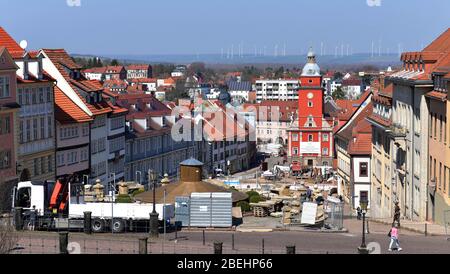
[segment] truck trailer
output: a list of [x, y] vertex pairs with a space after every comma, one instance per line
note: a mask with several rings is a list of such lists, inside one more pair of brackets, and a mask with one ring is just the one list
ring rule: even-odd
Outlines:
[[[80, 184], [69, 180], [47, 181], [31, 181], [19, 182], [13, 191], [13, 199], [12, 206], [13, 210], [20, 210], [22, 218], [22, 228], [26, 229], [33, 226], [37, 230], [46, 230], [59, 229], [78, 230], [84, 228], [84, 218], [85, 212], [91, 212], [91, 227], [93, 232], [97, 233], [111, 231], [118, 233], [126, 231], [134, 231], [140, 227], [148, 227], [148, 223], [150, 218], [150, 214], [153, 210], [153, 204], [132, 202], [128, 203], [119, 203], [117, 200], [116, 189], [112, 187], [108, 195], [104, 195], [102, 186], [99, 181], [95, 186]], [[174, 216], [174, 205], [168, 204], [156, 204], [155, 209], [158, 214], [159, 223], [170, 221]], [[91, 191], [92, 187], [96, 190]]]

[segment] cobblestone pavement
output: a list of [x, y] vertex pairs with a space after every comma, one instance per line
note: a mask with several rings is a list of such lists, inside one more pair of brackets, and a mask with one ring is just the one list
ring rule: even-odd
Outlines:
[[[357, 232], [358, 223], [354, 223], [348, 233], [328, 233], [285, 231], [276, 231], [264, 233], [253, 232], [205, 231], [205, 245], [203, 245], [203, 233], [199, 231], [184, 231], [176, 233], [178, 237], [175, 241], [175, 233], [166, 234], [164, 242], [162, 234], [158, 240], [148, 240], [148, 253], [189, 254], [213, 254], [213, 243], [218, 241], [223, 243], [223, 253], [228, 254], [262, 254], [264, 241], [264, 254], [285, 254], [287, 245], [295, 245], [298, 254], [337, 254], [341, 253], [348, 254], [357, 253], [357, 248], [361, 243], [361, 232]], [[100, 234], [86, 235], [82, 233], [71, 233], [69, 237], [69, 249], [77, 253], [100, 254], [118, 254], [122, 253], [133, 254], [139, 253], [139, 238], [147, 234]], [[426, 236], [417, 234], [400, 232], [400, 241], [403, 249], [402, 253], [450, 253], [450, 241], [441, 236]], [[50, 232], [20, 232], [19, 237], [19, 243], [13, 253], [59, 253], [59, 247], [58, 234]], [[379, 244], [379, 250], [375, 250], [375, 253], [389, 253], [387, 250], [389, 242], [385, 228], [381, 226], [370, 227], [370, 234], [366, 235], [366, 243], [376, 248]]]

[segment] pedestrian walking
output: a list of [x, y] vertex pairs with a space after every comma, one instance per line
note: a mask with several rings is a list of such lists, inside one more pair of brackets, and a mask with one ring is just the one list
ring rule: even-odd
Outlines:
[[32, 231], [36, 230], [35, 229], [36, 218], [37, 216], [36, 207], [34, 204], [31, 210], [30, 209], [29, 220], [30, 218], [29, 229]]
[[399, 228], [400, 226], [400, 208], [398, 204], [398, 201], [395, 202], [394, 216], [393, 225], [397, 224]]
[[388, 251], [392, 251], [393, 249], [394, 244], [397, 251], [401, 251], [403, 249], [400, 247], [398, 229], [398, 225], [396, 224], [394, 225], [393, 225], [388, 235], [390, 238], [390, 242], [389, 246]]

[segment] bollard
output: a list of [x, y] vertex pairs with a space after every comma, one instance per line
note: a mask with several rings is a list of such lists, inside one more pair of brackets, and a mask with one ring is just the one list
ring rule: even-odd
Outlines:
[[22, 216], [23, 212], [23, 208], [19, 207], [15, 207], [14, 210], [14, 224], [16, 231], [21, 231], [23, 228], [23, 220]]
[[84, 233], [87, 234], [91, 234], [92, 232], [92, 218], [91, 220], [92, 212], [87, 211], [89, 212], [84, 212]]
[[147, 254], [147, 248], [148, 238], [146, 237], [142, 237], [144, 238], [139, 238], [139, 254]]
[[235, 241], [234, 234], [232, 234], [232, 250], [235, 250]]
[[175, 227], [175, 240], [179, 239], [178, 238], [178, 234], [177, 236], [178, 230], [178, 225], [176, 222]]
[[68, 254], [68, 248], [67, 250], [68, 242], [68, 232], [60, 232], [59, 235], [59, 253], [62, 254]]
[[295, 245], [289, 245], [291, 246], [286, 246], [286, 254], [296, 254], [296, 249]]
[[425, 230], [424, 233], [426, 237], [428, 233], [427, 232], [427, 223], [425, 223]]
[[266, 253], [265, 252], [265, 246], [264, 237], [262, 240], [262, 254]]
[[220, 254], [218, 255], [222, 254], [222, 247], [223, 243], [221, 242], [214, 242], [214, 254]]
[[204, 231], [203, 229], [202, 234], [203, 245], [205, 245], [205, 229]]

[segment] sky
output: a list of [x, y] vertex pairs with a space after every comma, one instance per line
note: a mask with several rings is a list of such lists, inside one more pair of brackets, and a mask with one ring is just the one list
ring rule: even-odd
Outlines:
[[233, 51], [235, 55], [241, 50], [244, 54], [265, 53], [269, 55], [285, 55], [305, 54], [309, 47], [313, 46], [316, 52], [327, 54], [349, 50], [352, 53], [370, 53], [373, 47], [375, 52], [390, 53], [399, 53], [397, 51], [420, 50], [450, 26], [450, 1], [445, 0], [228, 0], [45, 0], [0, 0], [0, 25], [18, 41], [27, 40], [29, 49], [50, 48], [66, 48], [70, 53], [108, 55], [118, 54], [137, 55], [174, 54], [219, 54]]

